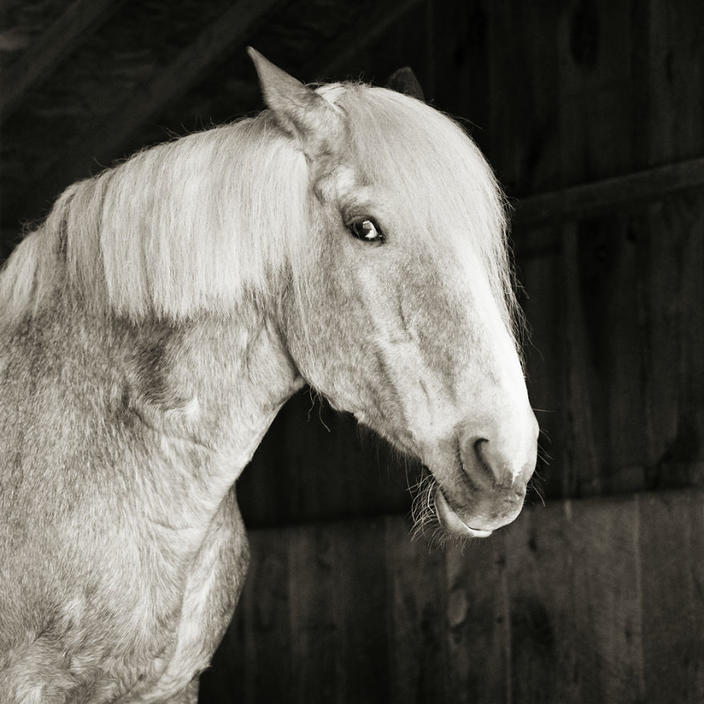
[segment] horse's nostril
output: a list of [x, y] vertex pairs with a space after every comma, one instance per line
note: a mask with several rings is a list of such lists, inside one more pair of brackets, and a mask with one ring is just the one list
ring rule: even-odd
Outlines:
[[487, 487], [496, 483], [498, 479], [495, 469], [492, 465], [487, 450], [489, 444], [489, 440], [485, 438], [478, 438], [471, 441], [471, 449], [466, 445], [467, 449], [464, 454], [463, 459], [464, 468], [472, 481], [481, 486], [487, 485]]
[[474, 441], [474, 450], [478, 458], [483, 462], [481, 455], [483, 446], [485, 446], [489, 441], [485, 438], [479, 438]]
[[463, 458], [464, 469], [475, 484], [494, 490], [500, 487], [507, 489], [513, 488], [516, 494], [516, 500], [523, 499], [524, 487], [523, 472], [517, 472], [512, 469], [516, 466], [516, 459], [506, 452], [502, 450], [498, 444], [484, 437], [475, 438], [465, 445], [466, 449]]

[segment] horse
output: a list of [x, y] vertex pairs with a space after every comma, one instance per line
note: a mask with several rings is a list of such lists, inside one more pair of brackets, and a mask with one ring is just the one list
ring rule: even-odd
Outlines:
[[389, 89], [353, 82], [306, 86], [250, 49], [267, 108], [258, 115], [158, 145], [64, 190], [44, 222], [21, 241], [0, 276], [0, 565], [0, 700], [13, 703], [196, 702], [199, 680], [232, 617], [248, 567], [248, 544], [236, 497], [236, 482], [281, 406], [305, 384], [428, 468], [432, 480], [424, 504], [449, 535], [483, 539], [518, 516], [536, 460], [537, 424], [528, 399], [518, 337], [521, 326], [507, 241], [505, 198], [485, 158], [456, 122], [420, 100]]

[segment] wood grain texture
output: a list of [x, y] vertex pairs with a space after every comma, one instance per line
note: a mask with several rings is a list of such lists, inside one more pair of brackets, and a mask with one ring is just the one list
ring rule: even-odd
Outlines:
[[[511, 661], [509, 684], [512, 702], [551, 702], [574, 701], [579, 688], [573, 680], [577, 655], [570, 643], [574, 627], [573, 562], [569, 553], [569, 537], [564, 529], [566, 516], [557, 506], [551, 511], [530, 512], [522, 520], [522, 530], [514, 529], [507, 531], [504, 537], [506, 555], [507, 609], [509, 617], [508, 647]], [[571, 677], [555, 677], [554, 671], [572, 673]]]
[[562, 474], [564, 496], [598, 493], [600, 486], [602, 459], [599, 453], [603, 449], [598, 441], [596, 425], [601, 418], [594, 416], [592, 409], [593, 392], [598, 394], [598, 389], [594, 388], [596, 377], [590, 354], [590, 347], [585, 313], [588, 309], [580, 284], [579, 237], [578, 228], [575, 223], [570, 223], [563, 228], [563, 256], [562, 260], [563, 290], [561, 327], [564, 337], [564, 409], [566, 413], [563, 419], [566, 428], [562, 459], [564, 470]]
[[252, 532], [254, 565], [242, 601], [212, 669], [203, 676], [200, 702], [382, 702], [573, 703], [577, 704], [701, 702], [704, 693], [704, 491], [689, 490], [559, 502], [525, 511], [516, 523], [487, 540], [440, 551], [409, 539], [407, 520], [396, 516]]
[[[476, 542], [465, 547], [448, 550], [444, 560], [446, 584], [445, 638], [447, 643], [445, 652], [447, 676], [446, 698], [464, 704], [507, 704], [512, 701], [510, 615], [509, 610], [506, 542], [498, 535], [496, 540]], [[417, 569], [427, 569], [422, 563]]]
[[639, 587], [642, 576], [639, 570], [638, 515], [636, 499], [626, 501], [599, 499], [585, 509], [572, 502], [573, 516], [565, 528], [572, 545], [571, 553], [574, 569], [571, 587], [575, 596], [574, 632], [580, 641], [576, 646], [578, 660], [579, 694], [583, 702], [644, 702], [643, 673], [644, 664], [641, 659], [641, 609]]
[[441, 554], [429, 552], [426, 545], [419, 541], [411, 542], [408, 535], [408, 527], [405, 521], [389, 520], [385, 533], [386, 545], [387, 577], [389, 585], [390, 626], [386, 635], [391, 653], [389, 672], [389, 701], [418, 704], [437, 698], [442, 700], [449, 695], [445, 631], [446, 594], [445, 573]]
[[[704, 346], [702, 338], [702, 276], [704, 207], [698, 194], [682, 192], [634, 211], [600, 216], [537, 230], [524, 241], [533, 254], [522, 260], [521, 269], [528, 320], [533, 332], [526, 352], [533, 404], [546, 411], [546, 429], [552, 438], [552, 464], [546, 468], [548, 495], [581, 496], [667, 487], [702, 485], [702, 376], [704, 372]], [[557, 272], [559, 283], [550, 285], [551, 271]], [[554, 298], [545, 298], [546, 287]]]
[[642, 641], [644, 666], [643, 683], [649, 702], [680, 702], [690, 704], [703, 701], [704, 692], [704, 509], [699, 495], [693, 493], [685, 496], [649, 495], [640, 498], [638, 504], [640, 530], [639, 534], [641, 579]]

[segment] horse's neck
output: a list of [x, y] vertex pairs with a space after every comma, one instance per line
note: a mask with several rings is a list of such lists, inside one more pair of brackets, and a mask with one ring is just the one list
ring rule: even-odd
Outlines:
[[[53, 365], [53, 381], [45, 379], [44, 383], [70, 387], [68, 396], [88, 401], [71, 412], [73, 425], [85, 425], [86, 452], [93, 452], [88, 444], [113, 443], [101, 456], [120, 459], [114, 466], [95, 467], [109, 480], [120, 472], [128, 483], [136, 482], [135, 493], [143, 492], [144, 511], [183, 516], [183, 522], [205, 520], [213, 514], [252, 456], [280, 407], [302, 384], [274, 326], [252, 306], [225, 319], [202, 315], [186, 323], [133, 323], [95, 319], [59, 311], [37, 324], [39, 339], [34, 347], [52, 359], [38, 362], [39, 367]], [[53, 412], [56, 418], [63, 412], [58, 401]], [[50, 393], [51, 398], [65, 395]]]
[[141, 340], [142, 350], [137, 356], [128, 381], [131, 386], [129, 404], [145, 426], [144, 432], [159, 442], [153, 445], [154, 456], [167, 465], [179, 465], [179, 471], [187, 466], [194, 482], [187, 492], [189, 500], [202, 503], [204, 510], [216, 507], [251, 459], [263, 436], [282, 405], [302, 384], [274, 326], [265, 318], [252, 310], [242, 310], [227, 320], [203, 317], [185, 325], [147, 330]]

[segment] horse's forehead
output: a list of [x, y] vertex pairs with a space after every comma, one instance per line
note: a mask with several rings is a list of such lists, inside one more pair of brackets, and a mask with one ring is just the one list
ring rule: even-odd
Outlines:
[[338, 196], [342, 199], [370, 204], [388, 210], [392, 209], [401, 219], [419, 224], [431, 217], [439, 226], [445, 221], [456, 226], [457, 215], [470, 213], [477, 197], [473, 194], [476, 185], [468, 181], [466, 165], [468, 161], [475, 161], [475, 156], [468, 149], [466, 153], [444, 153], [440, 144], [422, 154], [415, 154], [406, 147], [394, 149], [389, 147], [376, 151], [368, 146], [363, 152], [348, 150], [335, 166], [333, 172]]

